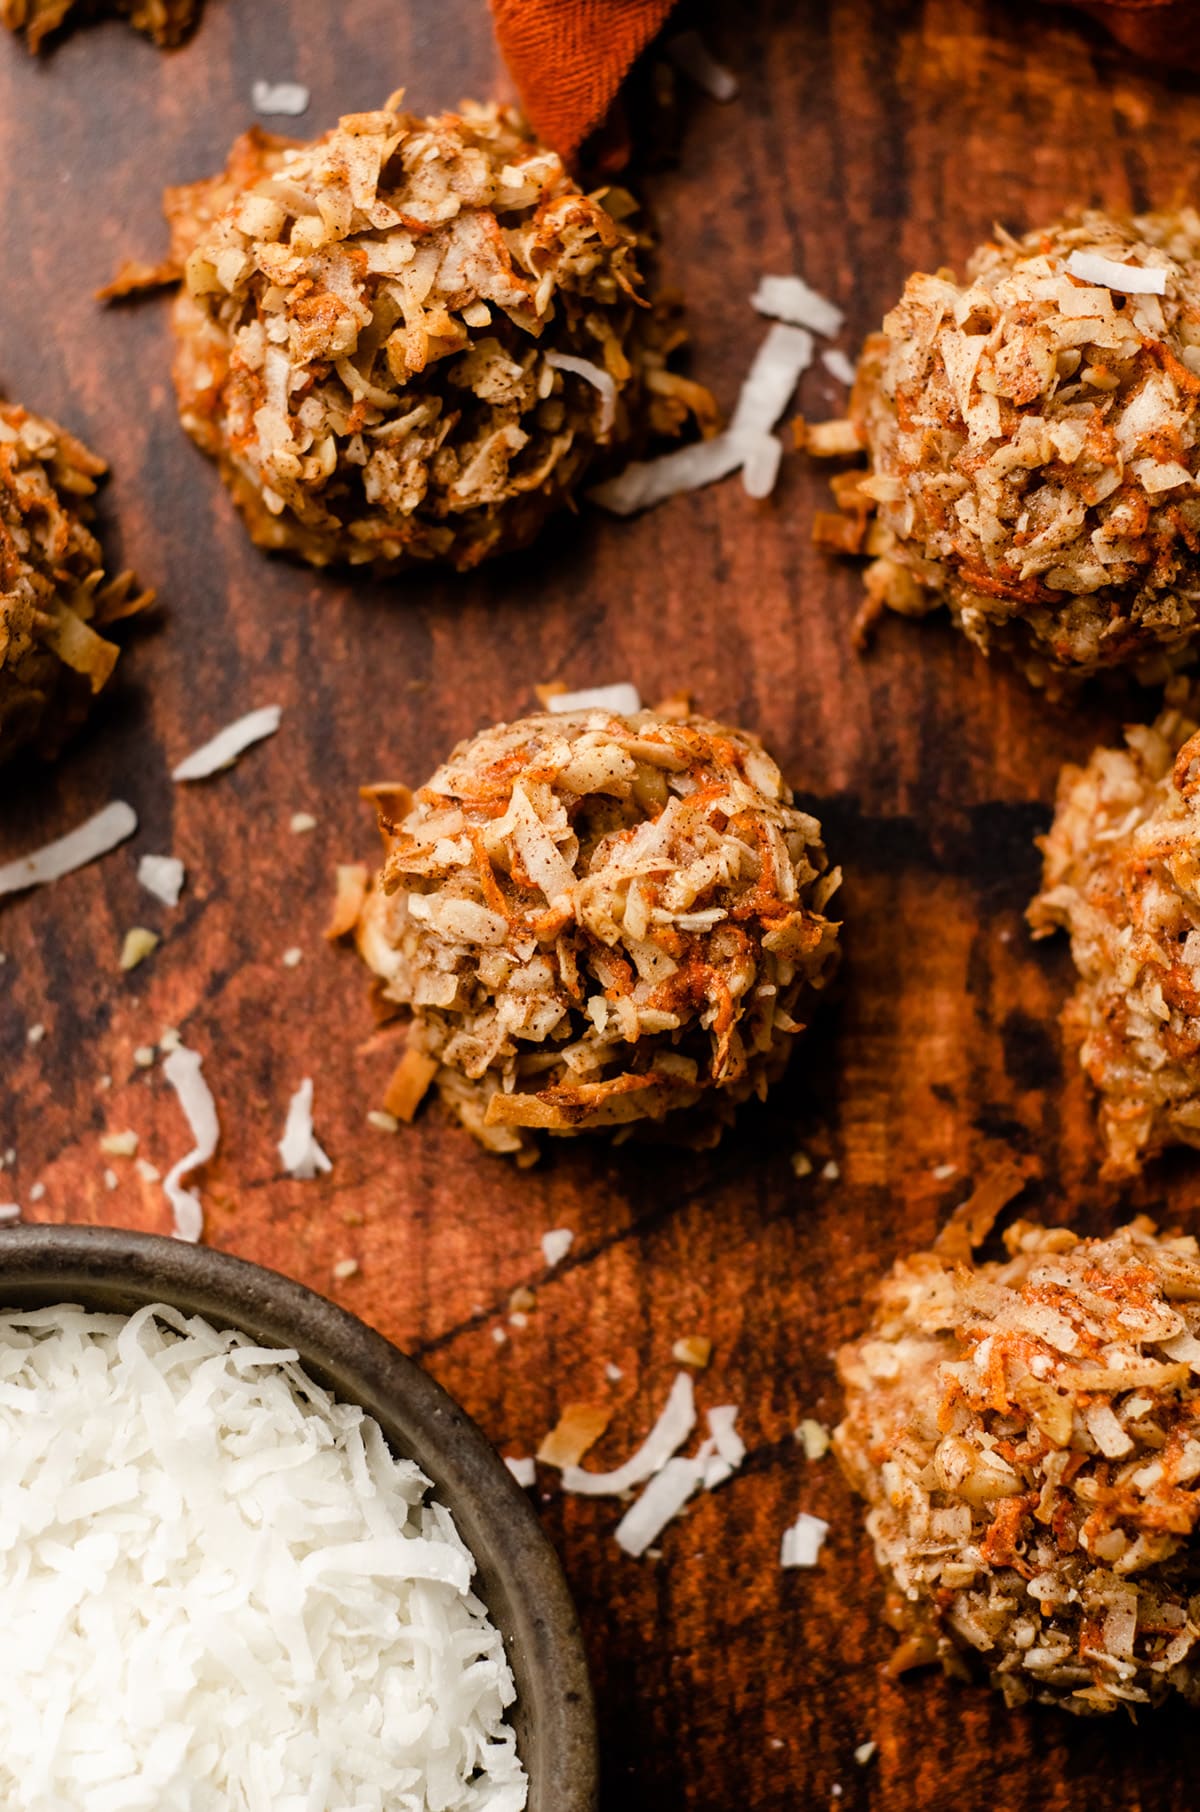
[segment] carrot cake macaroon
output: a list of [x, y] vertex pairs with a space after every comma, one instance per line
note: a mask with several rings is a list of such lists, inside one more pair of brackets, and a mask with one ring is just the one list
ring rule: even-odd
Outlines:
[[0, 763], [28, 745], [52, 755], [82, 719], [92, 697], [106, 686], [118, 658], [118, 648], [104, 633], [112, 624], [149, 606], [154, 593], [138, 591], [130, 572], [107, 580], [102, 549], [90, 526], [91, 500], [106, 463], [62, 427], [17, 405], [0, 401]]
[[939, 1660], [952, 1674], [984, 1673], [1012, 1705], [1035, 1701], [1093, 1715], [1158, 1702], [1175, 1693], [1200, 1698], [1196, 1594], [1200, 1557], [1200, 1256], [1194, 1239], [1162, 1236], [1140, 1219], [1101, 1240], [1018, 1221], [1006, 1234], [1007, 1258], [985, 1263], [947, 1248], [901, 1259], [880, 1286], [872, 1325], [838, 1356], [847, 1410], [834, 1438], [835, 1451], [851, 1484], [868, 1503], [867, 1528], [888, 1584], [888, 1620], [902, 1636], [890, 1671]]
[[408, 1046], [388, 1104], [407, 1118], [431, 1084], [460, 1121], [489, 1149], [533, 1157], [535, 1132], [563, 1135], [669, 1120], [682, 1136], [711, 1144], [737, 1105], [776, 1079], [838, 961], [838, 926], [826, 914], [841, 875], [829, 867], [817, 820], [797, 807], [775, 764], [754, 737], [700, 718], [580, 708], [499, 725], [461, 744], [414, 798], [384, 808], [385, 865], [366, 896], [356, 933], [359, 950], [379, 979], [384, 1002], [411, 1018]]
[[582, 192], [555, 153], [536, 142], [513, 109], [481, 105], [427, 119], [403, 112], [399, 94], [378, 111], [350, 116], [307, 145], [252, 130], [238, 141], [223, 175], [166, 194], [174, 248], [163, 267], [130, 266], [103, 294], [114, 296], [182, 275], [175, 313], [177, 394], [183, 425], [215, 461], [256, 542], [320, 565], [336, 562], [387, 572], [430, 559], [462, 569], [530, 542], [549, 515], [569, 501], [596, 457], [646, 433], [676, 432], [707, 393], [666, 371], [666, 355], [681, 337], [663, 309], [648, 309], [643, 300], [630, 198], [621, 191]]
[[916, 274], [861, 356], [848, 419], [801, 431], [812, 453], [867, 452], [868, 474], [842, 473], [834, 486], [843, 514], [819, 516], [815, 536], [828, 548], [870, 555], [861, 630], [885, 607], [916, 617], [944, 604], [959, 627], [985, 653], [1003, 649], [1039, 685], [1122, 667], [1145, 679], [1163, 678], [1200, 632], [1200, 216], [1189, 208], [1122, 219], [1087, 211], [1015, 239], [1003, 234], [975, 250], [962, 281], [951, 270]]

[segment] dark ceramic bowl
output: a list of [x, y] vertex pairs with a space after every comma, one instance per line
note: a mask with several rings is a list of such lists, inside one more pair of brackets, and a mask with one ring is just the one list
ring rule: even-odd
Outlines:
[[294, 1348], [317, 1381], [375, 1417], [396, 1452], [417, 1462], [432, 1481], [479, 1565], [474, 1586], [503, 1635], [519, 1695], [513, 1713], [519, 1751], [530, 1778], [529, 1812], [595, 1812], [597, 1760], [591, 1693], [577, 1618], [559, 1563], [522, 1491], [477, 1426], [429, 1376], [363, 1323], [319, 1296], [269, 1270], [204, 1247], [119, 1230], [38, 1225], [0, 1229], [0, 1307], [25, 1307], [67, 1302], [102, 1311], [129, 1312], [156, 1300], [243, 1332], [264, 1345]]

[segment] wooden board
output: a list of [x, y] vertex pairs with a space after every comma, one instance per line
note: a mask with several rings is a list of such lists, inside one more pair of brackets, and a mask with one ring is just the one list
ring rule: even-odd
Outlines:
[[[530, 1454], [567, 1400], [610, 1401], [615, 1417], [597, 1458], [616, 1461], [642, 1435], [667, 1393], [678, 1336], [706, 1332], [715, 1344], [699, 1403], [738, 1402], [752, 1455], [742, 1474], [665, 1533], [661, 1561], [625, 1561], [613, 1545], [614, 1506], [545, 1492], [538, 1503], [579, 1599], [596, 1673], [609, 1812], [789, 1808], [1165, 1809], [1187, 1799], [1193, 1770], [1185, 1716], [1093, 1724], [1005, 1712], [986, 1690], [882, 1678], [881, 1594], [855, 1509], [830, 1460], [806, 1464], [790, 1434], [802, 1416], [837, 1417], [831, 1353], [862, 1321], [864, 1291], [897, 1251], [923, 1243], [1000, 1150], [1032, 1152], [1043, 1168], [1030, 1205], [1101, 1231], [1133, 1203], [1190, 1215], [1197, 1163], [1169, 1163], [1121, 1202], [1098, 1189], [1091, 1107], [1054, 1024], [1070, 973], [1063, 948], [1031, 945], [1021, 924], [1057, 767], [1152, 701], [1108, 696], [1056, 709], [936, 622], [886, 624], [866, 660], [847, 641], [859, 581], [809, 546], [825, 476], [790, 457], [775, 499], [756, 508], [733, 482], [623, 525], [588, 514], [558, 526], [524, 562], [386, 587], [313, 574], [257, 555], [172, 411], [165, 306], [102, 313], [89, 296], [122, 256], [160, 245], [157, 187], [213, 169], [247, 116], [253, 78], [303, 80], [321, 125], [403, 83], [420, 109], [504, 88], [480, 0], [212, 0], [195, 42], [166, 59], [116, 24], [76, 34], [36, 67], [14, 43], [0, 43], [0, 154], [5, 174], [0, 384], [69, 424], [113, 459], [107, 510], [126, 556], [163, 594], [162, 617], [135, 641], [110, 698], [60, 767], [0, 778], [0, 847], [19, 852], [123, 795], [143, 820], [134, 848], [0, 913], [0, 1146], [17, 1152], [0, 1185], [40, 1217], [162, 1228], [160, 1192], [98, 1147], [104, 1132], [137, 1130], [141, 1153], [163, 1168], [185, 1148], [179, 1111], [158, 1073], [138, 1070], [132, 1052], [174, 1025], [205, 1055], [225, 1134], [205, 1184], [210, 1239], [334, 1295], [426, 1362], [508, 1454]], [[485, 1157], [433, 1112], [395, 1139], [365, 1125], [392, 1063], [354, 957], [322, 944], [334, 863], [375, 850], [357, 783], [384, 775], [420, 780], [458, 736], [529, 706], [534, 681], [626, 678], [652, 698], [685, 686], [710, 713], [757, 729], [819, 813], [847, 874], [845, 983], [783, 1088], [708, 1157], [564, 1144], [530, 1172]], [[997, 217], [1022, 230], [1081, 200], [1121, 208], [1186, 197], [1196, 169], [1197, 85], [1130, 66], [1075, 17], [1030, 5], [745, 2], [705, 28], [743, 83], [736, 105], [686, 102], [677, 159], [644, 178], [662, 231], [664, 274], [690, 294], [695, 369], [730, 403], [762, 327], [745, 301], [763, 269], [801, 270], [848, 309], [847, 349], [880, 319], [910, 268], [960, 260]], [[168, 764], [245, 708], [283, 704], [281, 734], [209, 787], [173, 788]], [[310, 1073], [333, 1176], [312, 1184], [281, 1180], [275, 1147], [289, 1094]], [[134, 853], [177, 852], [190, 875], [180, 908], [162, 911], [135, 885]], [[781, 1574], [780, 1531], [804, 1508], [833, 1526], [817, 1571]], [[123, 932], [141, 922], [165, 931], [162, 949], [130, 977], [116, 969]], [[570, 1259], [547, 1276], [538, 1240], [561, 1225], [576, 1233]], [[837, 407], [838, 387], [814, 370], [801, 400], [814, 417]], [[538, 1293], [525, 1327], [506, 1318], [516, 1286]], [[797, 1181], [790, 1160], [803, 1147], [819, 1173]], [[288, 830], [298, 809], [320, 819], [310, 836]], [[348, 1256], [361, 1271], [338, 1285], [332, 1266]]]

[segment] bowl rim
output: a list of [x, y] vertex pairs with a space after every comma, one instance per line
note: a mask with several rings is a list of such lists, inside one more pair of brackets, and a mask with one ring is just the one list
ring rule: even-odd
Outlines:
[[596, 1812], [597, 1742], [592, 1693], [578, 1616], [558, 1558], [527, 1497], [481, 1429], [426, 1370], [355, 1315], [280, 1272], [208, 1246], [118, 1228], [25, 1222], [0, 1230], [0, 1311], [58, 1300], [108, 1312], [159, 1300], [228, 1327], [238, 1327], [263, 1344], [294, 1348], [319, 1382], [376, 1417], [391, 1443], [417, 1461], [450, 1511], [478, 1566], [474, 1586], [502, 1633], [526, 1727], [518, 1748], [530, 1779], [529, 1812]]

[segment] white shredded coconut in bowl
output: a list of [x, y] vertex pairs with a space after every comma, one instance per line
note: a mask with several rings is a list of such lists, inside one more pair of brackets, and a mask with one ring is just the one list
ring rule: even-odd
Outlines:
[[28, 1812], [248, 1812], [522, 1812], [528, 1785], [506, 1714], [516, 1694], [501, 1637], [470, 1588], [475, 1563], [417, 1465], [392, 1455], [377, 1424], [359, 1408], [330, 1398], [288, 1352], [266, 1348], [160, 1305], [124, 1317], [63, 1306], [0, 1315], [0, 1442], [5, 1452], [0, 1604], [0, 1805]]

